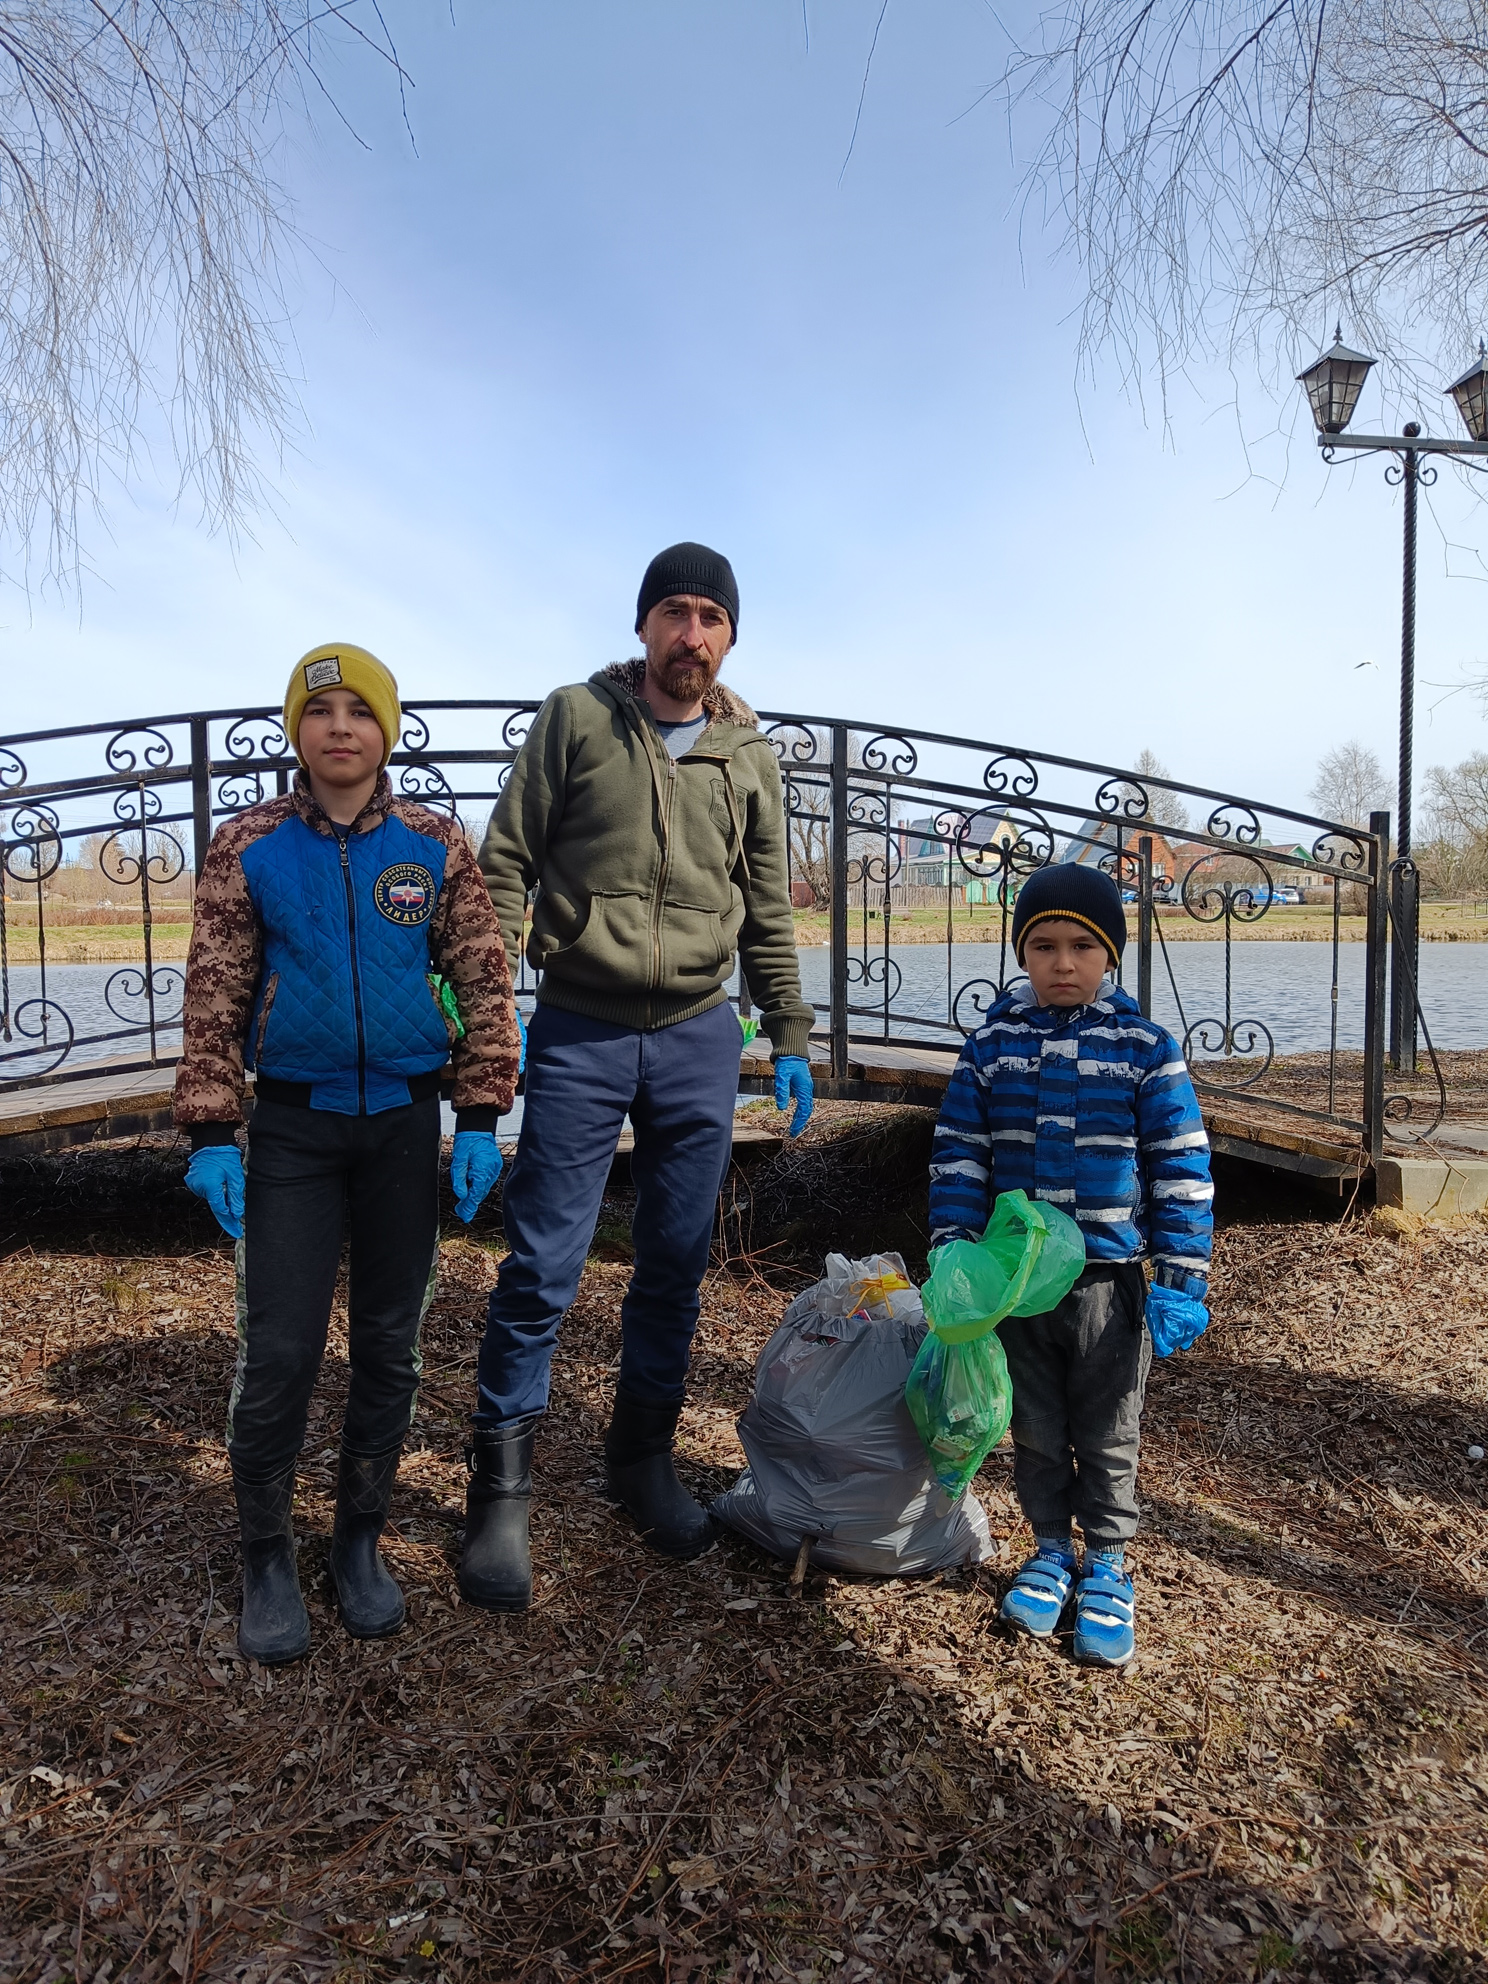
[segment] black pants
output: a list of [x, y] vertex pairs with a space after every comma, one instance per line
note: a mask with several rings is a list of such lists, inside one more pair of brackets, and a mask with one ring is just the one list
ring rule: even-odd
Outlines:
[[1145, 1278], [1137, 1263], [1088, 1266], [1067, 1298], [1045, 1316], [1007, 1319], [998, 1327], [1013, 1384], [1014, 1480], [1021, 1507], [1036, 1535], [1068, 1535], [1072, 1516], [1078, 1517], [1088, 1547], [1125, 1544], [1136, 1534], [1139, 1516], [1136, 1488], [1142, 1403], [1153, 1350], [1144, 1323]]
[[227, 1443], [234, 1473], [248, 1482], [274, 1479], [293, 1465], [303, 1443], [310, 1397], [322, 1362], [344, 1231], [350, 1236], [349, 1341], [351, 1384], [341, 1445], [359, 1456], [381, 1455], [400, 1445], [412, 1421], [421, 1366], [420, 1334], [437, 1267], [439, 1102], [433, 1098], [363, 1117], [259, 1101], [249, 1127], [244, 1234], [238, 1249], [237, 1308], [238, 1355], [228, 1412]]

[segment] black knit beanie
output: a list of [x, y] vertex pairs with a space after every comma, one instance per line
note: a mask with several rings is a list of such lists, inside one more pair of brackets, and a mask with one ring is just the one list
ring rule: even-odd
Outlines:
[[1126, 920], [1119, 890], [1110, 876], [1097, 868], [1067, 862], [1038, 869], [1024, 882], [1015, 903], [1012, 931], [1013, 946], [1018, 963], [1022, 966], [1025, 938], [1036, 923], [1056, 918], [1080, 922], [1102, 938], [1114, 966], [1119, 961], [1126, 939]]
[[657, 554], [647, 567], [637, 600], [636, 634], [640, 634], [649, 610], [662, 600], [679, 594], [708, 598], [727, 610], [735, 639], [737, 635], [739, 607], [737, 584], [731, 565], [722, 554], [695, 542], [680, 542]]

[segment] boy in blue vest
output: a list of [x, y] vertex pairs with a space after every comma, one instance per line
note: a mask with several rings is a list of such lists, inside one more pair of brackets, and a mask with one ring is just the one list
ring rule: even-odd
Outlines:
[[[244, 1655], [271, 1664], [300, 1657], [311, 1635], [298, 1581], [290, 1510], [310, 1397], [323, 1356], [344, 1231], [349, 1232], [349, 1399], [342, 1435], [330, 1575], [345, 1626], [355, 1637], [383, 1637], [402, 1626], [404, 1601], [377, 1550], [417, 1392], [420, 1335], [437, 1264], [441, 1072], [453, 1057], [456, 1122], [452, 1175], [460, 1217], [469, 1220], [501, 1171], [496, 1119], [511, 1106], [519, 1061], [518, 1025], [500, 925], [459, 821], [394, 795], [384, 768], [402, 730], [396, 683], [376, 657], [347, 643], [315, 648], [293, 671], [283, 725], [301, 765], [291, 793], [242, 812], [215, 834], [197, 887], [174, 1115], [194, 1147], [185, 1181], [238, 1241], [238, 1355], [228, 1412], [228, 1445], [241, 1532], [244, 1588], [238, 1640]], [[256, 1070], [246, 1174], [238, 1146], [246, 1068]]]
[[[1073, 863], [1038, 870], [1024, 884], [1015, 903], [1014, 953], [1028, 975], [1001, 995], [964, 1047], [940, 1112], [931, 1167], [931, 1245], [981, 1237], [997, 1193], [1017, 1189], [1060, 1208], [1081, 1225], [1089, 1264], [1065, 1301], [1045, 1316], [1006, 1319], [998, 1328], [1013, 1384], [1014, 1487], [1036, 1543], [1003, 1601], [1001, 1618], [1037, 1638], [1053, 1634], [1073, 1593], [1077, 1660], [1119, 1668], [1135, 1651], [1134, 1593], [1123, 1555], [1139, 1524], [1136, 1491], [1141, 1409], [1151, 1356], [1188, 1346], [1206, 1326], [1212, 1190], [1207, 1139], [1186, 1065], [1177, 1043], [1106, 976], [1118, 965], [1127, 933], [1119, 891], [1107, 875]], [[1082, 1568], [1071, 1535], [1077, 1517], [1086, 1549]]]

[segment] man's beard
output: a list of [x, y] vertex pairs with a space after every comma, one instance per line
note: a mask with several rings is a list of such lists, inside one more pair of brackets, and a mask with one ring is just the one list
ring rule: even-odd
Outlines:
[[661, 686], [668, 695], [678, 702], [689, 703], [701, 699], [721, 668], [721, 661], [712, 664], [706, 656], [701, 656], [680, 642], [657, 664], [653, 664]]

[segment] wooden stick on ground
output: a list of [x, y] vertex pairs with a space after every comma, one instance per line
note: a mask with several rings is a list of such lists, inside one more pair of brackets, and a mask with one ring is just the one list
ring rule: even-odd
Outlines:
[[808, 1532], [801, 1539], [789, 1583], [790, 1593], [793, 1598], [798, 1598], [801, 1594], [809, 1565], [810, 1555], [815, 1538]]

